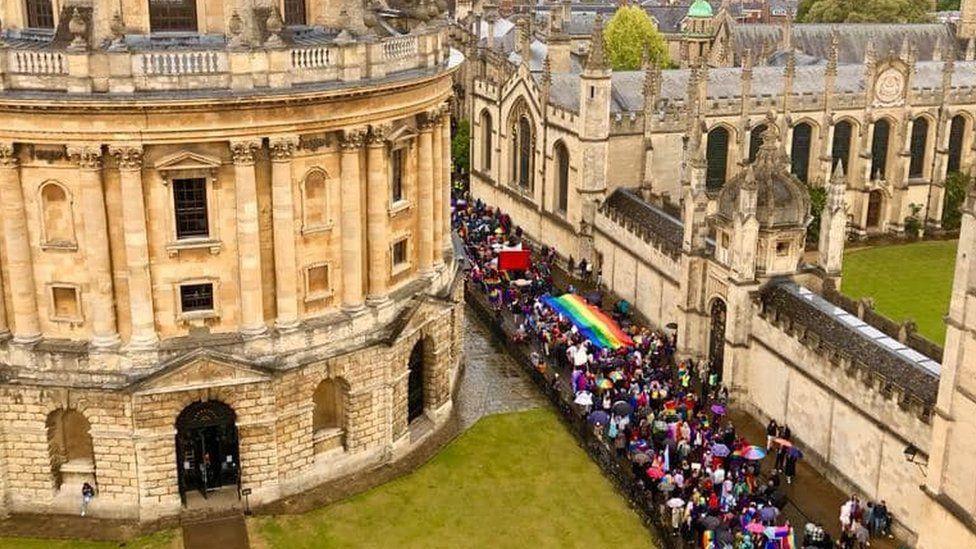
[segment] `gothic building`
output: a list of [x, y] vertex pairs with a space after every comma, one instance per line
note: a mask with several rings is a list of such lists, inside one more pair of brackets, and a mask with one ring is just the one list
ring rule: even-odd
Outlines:
[[345, 0], [12, 0], [0, 3], [0, 200], [3, 204], [0, 255], [0, 509], [7, 512], [75, 512], [82, 482], [96, 486], [92, 515], [149, 520], [201, 504], [216, 492], [249, 490], [252, 503], [264, 502], [401, 457], [445, 424], [458, 365], [462, 309], [449, 232], [450, 127], [448, 114], [452, 77], [463, 59], [448, 47], [445, 18], [438, 9], [405, 0], [379, 12]]
[[[809, 460], [841, 488], [890, 503], [901, 537], [926, 548], [960, 546], [973, 539], [976, 495], [970, 449], [972, 400], [963, 371], [976, 358], [966, 289], [973, 260], [971, 199], [967, 206], [945, 348], [919, 336], [911, 323], [896, 323], [840, 293], [844, 241], [876, 234], [902, 234], [911, 225], [940, 230], [946, 177], [953, 172], [969, 173], [976, 158], [973, 111], [976, 106], [976, 65], [971, 20], [976, 21], [976, 2], [964, 0], [960, 25], [777, 25], [736, 23], [718, 12], [684, 39], [678, 69], [663, 69], [647, 62], [640, 71], [611, 71], [605, 57], [601, 14], [594, 15], [586, 48], [569, 47], [558, 20], [537, 32], [522, 19], [506, 28], [489, 4], [451, 37], [471, 60], [456, 76], [464, 116], [471, 121], [471, 194], [509, 213], [527, 235], [575, 258], [593, 261], [605, 285], [658, 326], [676, 326], [680, 353], [707, 359], [730, 388], [736, 404], [761, 421], [773, 418], [791, 425]], [[817, 260], [804, 261], [812, 187], [824, 190]], [[707, 11], [698, 2], [686, 15], [685, 24]], [[699, 49], [692, 40], [708, 36]]]

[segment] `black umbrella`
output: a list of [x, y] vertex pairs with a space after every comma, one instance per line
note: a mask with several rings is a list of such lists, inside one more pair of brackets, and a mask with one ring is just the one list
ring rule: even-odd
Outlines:
[[709, 515], [702, 519], [702, 525], [704, 529], [708, 530], [712, 530], [716, 528], [721, 524], [721, 520], [717, 517], [713, 515]]
[[627, 402], [621, 400], [614, 403], [612, 407], [614, 413], [620, 416], [626, 416], [632, 413], [633, 407]]
[[601, 411], [593, 411], [588, 417], [588, 422], [595, 424], [600, 424], [604, 425], [608, 424], [609, 418], [608, 413]]

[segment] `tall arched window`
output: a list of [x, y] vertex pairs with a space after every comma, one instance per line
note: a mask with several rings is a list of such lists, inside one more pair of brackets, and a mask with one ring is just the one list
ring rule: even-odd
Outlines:
[[834, 125], [833, 133], [832, 152], [832, 170], [840, 163], [845, 173], [849, 173], [849, 166], [851, 145], [852, 133], [852, 123], [846, 120], [842, 120]]
[[706, 173], [706, 188], [709, 190], [716, 190], [721, 188], [724, 184], [726, 180], [729, 134], [728, 130], [722, 126], [717, 126], [708, 132], [707, 140], [706, 155], [707, 166]]
[[423, 415], [425, 407], [425, 394], [424, 379], [425, 357], [425, 347], [428, 343], [422, 339], [416, 343], [409, 357], [408, 367], [409, 371], [408, 376], [407, 407], [409, 423]]
[[52, 4], [52, 0], [26, 0], [26, 13], [27, 27], [32, 28], [37, 28], [54, 29], [54, 12]]
[[808, 180], [812, 133], [812, 128], [810, 124], [806, 123], [798, 123], [793, 129], [791, 148], [791, 171], [800, 181], [807, 182]]
[[486, 108], [481, 115], [481, 137], [482, 142], [481, 167], [484, 172], [491, 173], [493, 141], [492, 140], [492, 117]]
[[[51, 468], [55, 487], [60, 487], [64, 479], [62, 467], [70, 462], [72, 474], [87, 474], [94, 476], [94, 454], [89, 422], [81, 412], [73, 409], [65, 409], [61, 408], [50, 413], [47, 418], [46, 426]], [[66, 468], [64, 474], [68, 474]]]
[[757, 157], [759, 149], [762, 144], [762, 135], [767, 128], [767, 124], [759, 124], [751, 129], [750, 133], [749, 152], [749, 163], [754, 162]]
[[340, 384], [332, 379], [324, 379], [316, 388], [313, 394], [313, 431], [317, 432], [326, 429], [341, 429], [344, 425], [344, 398]]
[[912, 121], [912, 129], [910, 143], [910, 153], [909, 178], [922, 178], [924, 175], [925, 159], [926, 155], [928, 131], [928, 122], [926, 118], [922, 117], [918, 117]]
[[532, 131], [530, 122], [525, 116], [519, 119], [518, 144], [518, 158], [517, 171], [518, 175], [517, 180], [520, 187], [527, 190], [531, 190], [532, 186], [531, 169], [532, 161]]
[[961, 115], [956, 115], [951, 120], [949, 136], [948, 151], [947, 173], [959, 172], [961, 168], [966, 127], [966, 119]]
[[884, 179], [886, 174], [886, 167], [888, 154], [890, 131], [890, 124], [887, 119], [880, 119], [874, 123], [874, 129], [872, 141], [872, 152], [871, 179]]
[[197, 17], [196, 0], [149, 0], [150, 28], [152, 32], [197, 32]]
[[43, 244], [47, 246], [73, 246], [75, 242], [75, 237], [71, 201], [64, 187], [57, 182], [47, 182], [40, 188], [40, 198], [42, 218], [42, 232]]
[[569, 153], [564, 143], [560, 141], [556, 143], [554, 150], [554, 154], [556, 181], [556, 208], [557, 212], [565, 215], [568, 208], [569, 182]]
[[327, 176], [321, 169], [312, 169], [305, 177], [302, 184], [303, 230], [313, 230], [327, 227], [329, 223], [327, 193]]

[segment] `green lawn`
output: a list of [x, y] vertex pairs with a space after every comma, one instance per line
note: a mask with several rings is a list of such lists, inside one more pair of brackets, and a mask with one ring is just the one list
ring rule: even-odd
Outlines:
[[367, 547], [421, 548], [454, 547], [646, 547], [652, 544], [650, 534], [596, 466], [577, 445], [550, 409], [538, 409], [524, 412], [495, 415], [484, 418], [417, 471], [339, 503], [301, 515], [254, 518], [249, 527], [255, 546], [282, 548]]
[[115, 549], [121, 547], [128, 549], [174, 549], [182, 547], [179, 533], [175, 530], [164, 530], [146, 536], [134, 539], [124, 543], [69, 540], [58, 540], [34, 538], [0, 538], [0, 549]]
[[845, 254], [841, 289], [844, 293], [854, 298], [873, 297], [878, 311], [897, 321], [914, 318], [921, 334], [939, 344], [944, 343], [945, 331], [943, 316], [947, 313], [952, 283], [957, 241], [933, 241], [871, 248], [850, 251]]

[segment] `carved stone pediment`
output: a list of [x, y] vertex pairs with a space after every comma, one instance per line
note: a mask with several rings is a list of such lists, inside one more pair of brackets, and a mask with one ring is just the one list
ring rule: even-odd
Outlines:
[[204, 388], [267, 382], [272, 378], [269, 371], [242, 361], [236, 361], [230, 357], [213, 355], [208, 353], [194, 353], [188, 356], [176, 359], [166, 366], [138, 382], [133, 389], [136, 394], [153, 394], [186, 391]]
[[221, 160], [216, 158], [189, 151], [181, 151], [161, 158], [155, 162], [155, 168], [160, 171], [183, 170], [215, 170], [221, 166]]

